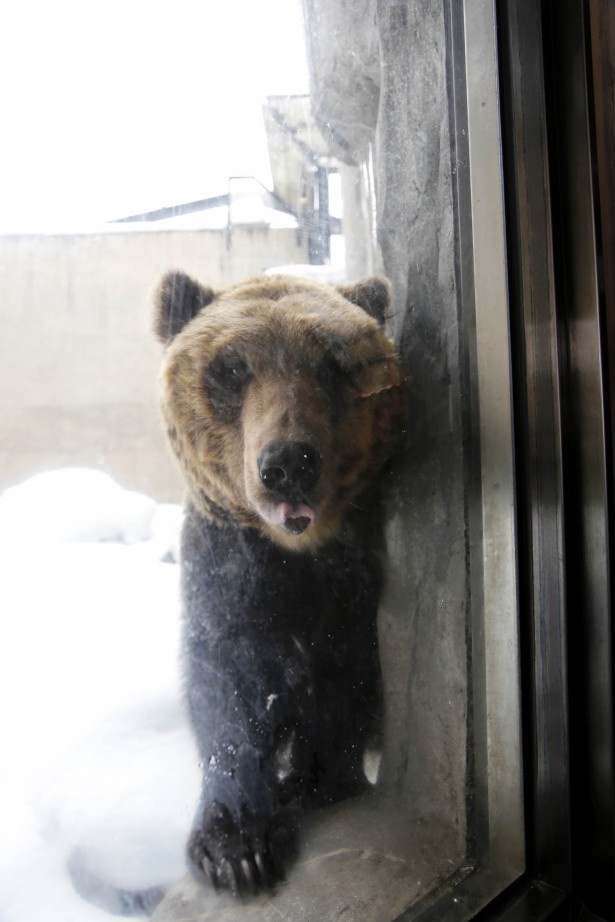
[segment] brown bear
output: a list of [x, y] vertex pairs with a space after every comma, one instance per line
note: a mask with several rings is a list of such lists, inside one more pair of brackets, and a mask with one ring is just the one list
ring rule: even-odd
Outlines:
[[186, 477], [187, 497], [181, 547], [181, 574], [187, 702], [203, 766], [202, 794], [187, 852], [194, 872], [214, 885], [240, 895], [274, 887], [296, 852], [299, 817], [307, 810], [360, 793], [369, 787], [362, 765], [366, 746], [378, 737], [382, 720], [376, 618], [382, 575], [382, 533], [376, 477], [393, 450], [402, 414], [401, 373], [395, 349], [382, 328], [390, 298], [388, 282], [379, 278], [336, 288], [288, 276], [257, 277], [216, 292], [178, 271], [164, 276], [156, 297], [155, 330], [166, 347], [161, 374], [161, 401], [170, 444]]

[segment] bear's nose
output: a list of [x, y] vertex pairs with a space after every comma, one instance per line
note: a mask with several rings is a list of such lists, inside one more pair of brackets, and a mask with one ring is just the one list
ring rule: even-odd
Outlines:
[[318, 481], [320, 473], [320, 458], [314, 449], [307, 443], [298, 442], [278, 441], [269, 444], [263, 451], [258, 460], [258, 468], [261, 481], [268, 491], [285, 500], [294, 501], [305, 499]]

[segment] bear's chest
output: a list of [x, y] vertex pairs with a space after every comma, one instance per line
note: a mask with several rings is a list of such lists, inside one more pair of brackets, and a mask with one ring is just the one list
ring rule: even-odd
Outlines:
[[380, 569], [377, 555], [367, 541], [335, 541], [315, 554], [294, 554], [276, 546], [252, 529], [227, 528], [203, 519], [198, 513], [190, 513], [186, 519], [182, 547], [182, 574], [185, 614], [192, 627], [215, 641], [220, 635], [241, 637], [258, 635], [263, 641], [281, 635], [294, 637], [304, 650], [328, 649], [332, 657], [345, 656], [349, 647], [366, 641], [374, 634], [377, 601], [380, 587]]

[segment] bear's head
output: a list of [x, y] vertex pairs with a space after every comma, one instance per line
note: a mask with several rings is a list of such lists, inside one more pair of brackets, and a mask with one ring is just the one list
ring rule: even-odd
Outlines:
[[180, 272], [170, 272], [163, 278], [156, 296], [155, 330], [166, 347], [161, 376], [161, 399], [169, 439], [187, 480], [191, 502], [208, 517], [257, 528], [277, 544], [300, 552], [315, 549], [335, 533], [353, 501], [369, 486], [391, 452], [400, 426], [402, 410], [401, 375], [396, 351], [381, 327], [390, 297], [388, 282], [379, 278], [336, 288], [289, 276], [258, 277], [215, 292]]

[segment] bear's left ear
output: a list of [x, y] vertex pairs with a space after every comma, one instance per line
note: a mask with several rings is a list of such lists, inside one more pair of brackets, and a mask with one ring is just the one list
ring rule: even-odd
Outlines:
[[190, 321], [206, 306], [214, 300], [216, 294], [211, 288], [205, 287], [183, 272], [177, 271], [169, 271], [162, 279], [156, 291], [154, 302], [154, 331], [163, 344], [168, 344], [183, 328]]
[[375, 276], [351, 285], [336, 286], [338, 291], [348, 300], [360, 307], [383, 326], [387, 315], [387, 309], [391, 301], [391, 286], [389, 280], [380, 276]]

